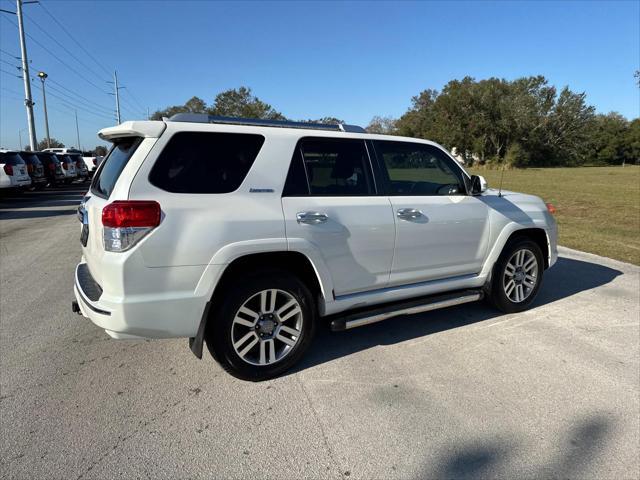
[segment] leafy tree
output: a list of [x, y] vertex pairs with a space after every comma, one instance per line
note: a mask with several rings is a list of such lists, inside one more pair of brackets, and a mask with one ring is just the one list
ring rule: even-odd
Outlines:
[[388, 116], [384, 117], [378, 116], [374, 116], [366, 128], [367, 132], [371, 133], [392, 135], [396, 134], [398, 129], [397, 124], [397, 120], [392, 118]]
[[466, 160], [480, 163], [507, 162], [515, 166], [536, 165], [578, 165], [587, 160], [589, 131], [594, 115], [594, 108], [586, 104], [585, 93], [576, 93], [565, 87], [559, 92], [542, 76], [532, 76], [509, 81], [497, 78], [491, 78], [479, 81], [469, 77], [448, 82], [441, 92], [426, 90], [412, 100], [412, 106], [397, 122], [398, 134], [433, 139], [460, 155]]
[[99, 145], [97, 146], [96, 146], [93, 152], [94, 156], [106, 156], [107, 152], [107, 148], [105, 146]]
[[281, 113], [276, 111], [272, 106], [262, 101], [251, 93], [251, 89], [246, 87], [239, 87], [241, 88], [227, 90], [218, 94], [215, 98], [212, 105], [208, 106], [204, 100], [196, 96], [192, 97], [183, 105], [174, 105], [161, 110], [156, 111], [151, 117], [152, 120], [160, 120], [164, 117], [170, 118], [173, 115], [179, 113], [207, 113], [212, 115], [250, 118], [273, 119], [286, 119]]
[[626, 143], [628, 147], [628, 152], [627, 161], [630, 163], [640, 164], [640, 118], [637, 118], [630, 122], [629, 127], [626, 133]]
[[162, 120], [163, 117], [169, 118], [175, 114], [180, 113], [206, 113], [207, 107], [205, 101], [196, 96], [194, 96], [183, 105], [170, 106], [162, 110], [159, 110], [153, 113], [150, 120]]
[[241, 88], [227, 90], [217, 95], [212, 106], [208, 112], [213, 115], [249, 118], [284, 120], [286, 119], [281, 113], [277, 111], [270, 105], [262, 101], [251, 93], [251, 89], [246, 87], [239, 87]]
[[318, 119], [314, 119], [302, 120], [303, 122], [312, 123], [316, 123], [333, 125], [344, 124], [344, 120], [339, 119], [335, 117], [323, 117]]
[[597, 115], [593, 120], [589, 130], [589, 146], [588, 159], [595, 164], [621, 164], [625, 162], [629, 147], [627, 141], [627, 131], [629, 127], [628, 122], [624, 117], [617, 113], [613, 112], [605, 115]]
[[65, 144], [52, 137], [51, 137], [49, 142], [47, 142], [46, 138], [38, 142], [36, 147], [37, 151], [41, 151], [47, 148], [64, 148]]

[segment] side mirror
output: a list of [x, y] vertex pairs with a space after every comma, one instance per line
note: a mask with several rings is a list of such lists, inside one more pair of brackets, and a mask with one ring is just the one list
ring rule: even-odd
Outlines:
[[470, 193], [473, 195], [477, 195], [482, 193], [486, 191], [488, 187], [487, 183], [484, 177], [476, 175], [472, 175], [470, 180], [471, 186]]

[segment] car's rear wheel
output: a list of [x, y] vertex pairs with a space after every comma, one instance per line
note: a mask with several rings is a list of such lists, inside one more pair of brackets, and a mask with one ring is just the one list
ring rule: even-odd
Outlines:
[[315, 331], [315, 310], [312, 296], [305, 284], [292, 274], [281, 271], [270, 271], [253, 275], [249, 278], [236, 281], [227, 287], [223, 295], [219, 296], [221, 303], [215, 310], [207, 326], [206, 335], [207, 347], [214, 358], [233, 376], [246, 380], [259, 381], [277, 376], [292, 367], [300, 358], [308, 347]]
[[534, 241], [521, 237], [509, 242], [503, 251], [495, 266], [492, 274], [491, 299], [492, 303], [500, 310], [507, 313], [519, 312], [528, 308], [534, 300], [540, 287], [542, 280], [544, 268], [543, 256], [540, 248]]

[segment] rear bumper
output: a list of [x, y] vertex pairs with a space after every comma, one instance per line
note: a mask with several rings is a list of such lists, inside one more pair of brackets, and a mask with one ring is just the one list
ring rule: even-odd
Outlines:
[[206, 298], [176, 292], [166, 291], [155, 294], [135, 295], [128, 297], [109, 295], [93, 279], [86, 263], [81, 263], [76, 266], [74, 289], [74, 295], [82, 316], [86, 317], [112, 337], [120, 339], [141, 338], [173, 338], [192, 337], [196, 334], [201, 316], [206, 303]]
[[14, 187], [20, 187], [27, 186], [31, 185], [32, 181], [30, 177], [27, 176], [26, 178], [12, 178], [11, 182], [11, 186]]

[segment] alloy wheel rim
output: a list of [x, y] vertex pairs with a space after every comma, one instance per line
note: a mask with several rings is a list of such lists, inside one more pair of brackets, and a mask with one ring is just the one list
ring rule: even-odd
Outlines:
[[504, 291], [509, 300], [515, 303], [520, 303], [529, 298], [536, 286], [538, 281], [538, 262], [534, 253], [528, 249], [519, 249], [510, 258], [505, 267], [503, 278], [503, 285]]
[[275, 364], [287, 356], [300, 341], [303, 322], [302, 309], [297, 299], [291, 293], [278, 289], [267, 289], [256, 293], [243, 303], [236, 313], [231, 328], [231, 342], [235, 352], [243, 361], [252, 365], [263, 366]]

